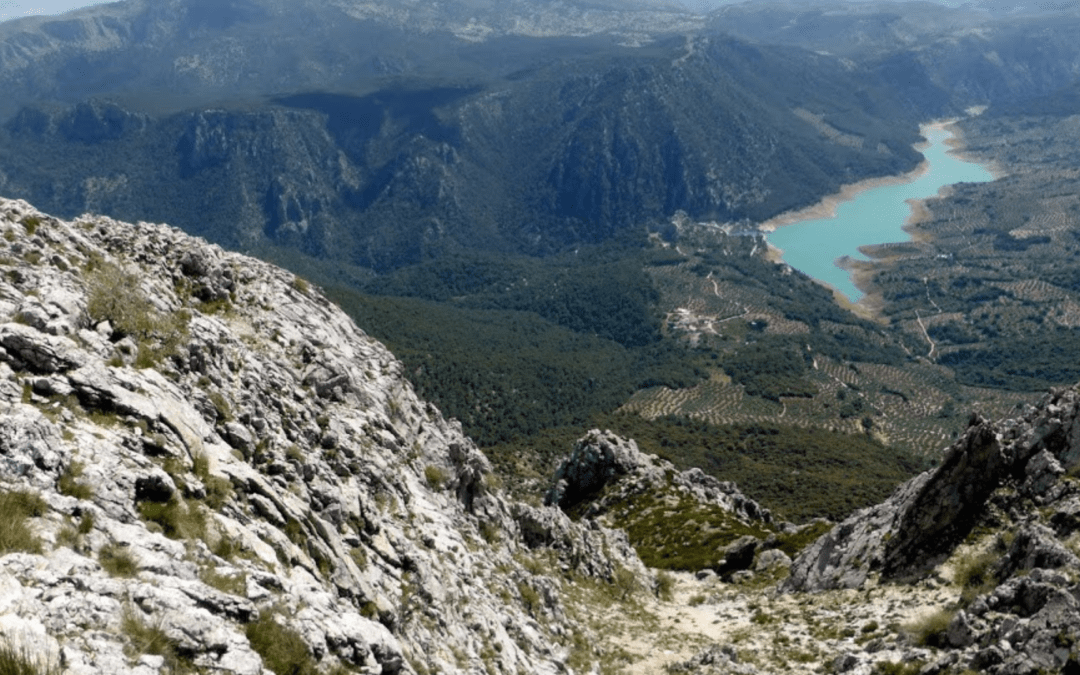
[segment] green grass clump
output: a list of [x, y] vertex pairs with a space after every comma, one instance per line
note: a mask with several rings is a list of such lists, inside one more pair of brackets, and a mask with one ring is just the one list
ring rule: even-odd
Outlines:
[[364, 548], [360, 547], [353, 547], [350, 551], [350, 556], [358, 568], [362, 571], [367, 568], [369, 561]]
[[42, 221], [41, 218], [34, 216], [28, 216], [22, 219], [21, 223], [24, 227], [28, 236], [34, 236]]
[[440, 467], [433, 465], [427, 465], [424, 470], [424, 475], [426, 483], [433, 489], [440, 490], [444, 487], [448, 480], [447, 472]]
[[99, 562], [104, 570], [111, 575], [117, 577], [132, 578], [137, 574], [138, 566], [130, 552], [125, 548], [110, 543], [100, 549], [98, 556]]
[[484, 541], [490, 545], [494, 545], [501, 541], [502, 537], [499, 527], [495, 524], [489, 521], [482, 521], [479, 525], [478, 529]]
[[217, 418], [219, 422], [226, 423], [232, 421], [233, 417], [231, 407], [227, 399], [219, 392], [212, 391], [207, 394], [208, 398], [214, 406], [217, 414]]
[[958, 561], [955, 566], [954, 581], [963, 589], [961, 597], [963, 602], [967, 603], [979, 596], [989, 592], [995, 587], [995, 580], [993, 573], [993, 567], [1000, 557], [999, 553], [992, 549], [976, 554], [972, 554]]
[[201, 570], [200, 575], [200, 580], [207, 585], [225, 593], [242, 597], [246, 596], [247, 588], [247, 574], [243, 572], [232, 574], [224, 574], [218, 573], [216, 569], [208, 567]]
[[915, 645], [922, 647], [943, 647], [947, 646], [946, 632], [949, 624], [957, 612], [953, 609], [943, 609], [914, 621], [904, 626], [904, 631]]
[[207, 515], [198, 505], [189, 505], [181, 499], [175, 496], [166, 503], [146, 502], [139, 503], [140, 514], [144, 520], [158, 524], [166, 536], [173, 539], [205, 539], [207, 534]]
[[58, 535], [57, 543], [62, 546], [67, 546], [75, 550], [81, 542], [81, 538], [88, 534], [92, 531], [95, 524], [94, 513], [88, 510], [84, 510], [80, 516], [76, 526], [66, 525], [61, 529]]
[[540, 594], [528, 584], [524, 583], [518, 583], [518, 590], [524, 607], [531, 615], [535, 617], [538, 611], [543, 605]]
[[247, 625], [245, 633], [253, 650], [257, 652], [263, 660], [263, 666], [278, 675], [315, 675], [317, 668], [306, 644], [297, 632], [282, 625], [275, 621], [271, 613], [267, 612], [262, 614], [258, 620]]
[[227, 298], [205, 301], [199, 304], [197, 308], [200, 312], [206, 315], [223, 314], [227, 315], [232, 313], [233, 309], [232, 302]]
[[178, 675], [196, 672], [191, 658], [181, 652], [176, 641], [169, 638], [160, 626], [152, 626], [145, 624], [137, 614], [135, 609], [129, 606], [125, 610], [122, 617], [121, 630], [128, 640], [124, 650], [129, 659], [133, 660], [144, 654], [156, 655], [164, 657], [167, 671], [174, 675]]
[[0, 524], [0, 554], [19, 551], [39, 554], [42, 550], [41, 542], [32, 532], [27, 521], [32, 517], [40, 517], [47, 511], [47, 505], [37, 493], [26, 491], [0, 493]]
[[60, 671], [51, 664], [43, 664], [41, 659], [35, 658], [25, 648], [19, 649], [7, 643], [0, 645], [0, 675], [54, 675]]
[[193, 460], [193, 472], [203, 483], [206, 489], [206, 505], [215, 510], [220, 509], [233, 494], [231, 481], [226, 478], [211, 475], [209, 469], [209, 457], [204, 453], [197, 453]]
[[304, 279], [298, 276], [295, 276], [291, 283], [292, 288], [298, 291], [298, 292], [306, 294], [310, 291], [310, 284]]
[[81, 462], [73, 461], [66, 466], [59, 479], [58, 484], [58, 489], [60, 493], [80, 500], [88, 500], [94, 495], [91, 486], [77, 481], [83, 474], [84, 466]]

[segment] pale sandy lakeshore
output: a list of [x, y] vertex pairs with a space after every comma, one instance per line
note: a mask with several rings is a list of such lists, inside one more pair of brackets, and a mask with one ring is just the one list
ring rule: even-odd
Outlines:
[[950, 154], [965, 161], [980, 164], [993, 175], [995, 181], [1004, 177], [1008, 174], [1002, 165], [995, 160], [985, 160], [965, 151], [964, 134], [956, 119], [947, 123], [944, 128], [954, 135], [945, 142], [950, 148]]
[[[772, 231], [779, 227], [806, 220], [828, 219], [836, 217], [839, 205], [853, 199], [865, 191], [890, 185], [904, 184], [915, 180], [925, 174], [929, 168], [929, 163], [924, 160], [913, 170], [905, 174], [872, 178], [841, 186], [840, 191], [824, 198], [820, 202], [804, 208], [783, 213], [761, 224], [758, 228], [765, 232]], [[938, 128], [942, 129], [954, 124], [956, 120], [948, 120], [924, 125], [919, 130]], [[920, 151], [928, 145], [924, 142], [914, 145]]]
[[925, 174], [929, 167], [929, 163], [924, 161], [912, 171], [902, 175], [873, 178], [842, 186], [839, 192], [827, 196], [815, 204], [798, 210], [785, 212], [759, 225], [760, 230], [769, 232], [783, 226], [806, 220], [813, 220], [835, 218], [840, 205], [855, 198], [862, 192], [884, 186], [908, 183]]
[[[953, 135], [944, 142], [950, 149], [948, 154], [967, 162], [980, 164], [997, 180], [1008, 174], [997, 161], [986, 161], [969, 153], [964, 152], [965, 145], [962, 130], [958, 124], [959, 120], [950, 120], [934, 125], [927, 125], [926, 128], [936, 127], [944, 129]], [[928, 202], [933, 199], [938, 199], [949, 196], [952, 191], [952, 186], [944, 186], [935, 196], [925, 199], [918, 199], [906, 200], [911, 209], [911, 213], [904, 225], [904, 229], [909, 235], [912, 241], [928, 241], [929, 237], [927, 233], [910, 229], [912, 226], [930, 219], [932, 215]]]
[[[808, 207], [784, 213], [759, 225], [762, 231], [771, 232], [788, 225], [834, 220], [847, 210], [840, 207], [861, 197], [868, 190], [898, 186], [907, 191], [907, 186], [928, 177], [932, 161], [936, 162], [943, 152], [957, 162], [977, 164], [985, 169], [983, 175], [995, 180], [1005, 175], [1001, 168], [972, 155], [963, 154], [964, 138], [955, 118], [920, 125], [920, 132], [925, 139], [912, 147], [924, 154], [944, 139], [944, 147], [938, 146], [933, 156], [929, 155], [913, 170], [904, 174], [870, 179], [842, 186], [839, 191]], [[834, 260], [832, 264], [848, 273], [848, 283], [862, 296], [854, 303], [836, 286], [825, 280], [833, 277], [827, 273], [820, 274], [818, 281], [830, 288], [841, 304], [860, 313], [872, 313], [881, 302], [881, 297], [875, 297], [870, 281], [880, 262], [890, 257], [879, 242], [857, 247], [858, 256], [846, 246], [823, 246], [822, 252], [849, 250]], [[908, 210], [902, 224], [893, 225], [904, 232], [896, 232], [896, 239], [886, 239], [878, 241], [909, 241], [917, 245], [928, 241], [930, 233], [922, 231], [917, 225], [932, 218], [931, 200], [948, 196], [954, 188], [945, 183], [934, 195], [919, 186], [907, 193], [917, 195], [905, 200]], [[770, 258], [776, 261], [785, 261], [784, 246], [770, 242]], [[859, 238], [857, 234], [850, 231], [846, 236]], [[800, 260], [806, 265], [820, 264]], [[845, 221], [845, 226], [850, 228], [851, 224]], [[791, 239], [785, 236], [781, 241]]]
[[[880, 187], [909, 183], [924, 175], [929, 170], [929, 163], [924, 160], [913, 170], [905, 174], [873, 178], [842, 186], [839, 192], [827, 196], [817, 203], [801, 209], [786, 212], [760, 224], [759, 229], [769, 233], [779, 227], [807, 220], [830, 219], [836, 217], [838, 206], [853, 199], [863, 192]], [[996, 179], [1006, 174], [998, 165], [963, 154], [963, 135], [957, 123], [958, 119], [948, 119], [925, 124], [920, 127], [920, 133], [925, 135], [928, 130], [946, 130], [953, 135], [946, 143], [951, 149], [950, 154], [966, 161], [983, 164]], [[922, 200], [911, 200], [912, 214], [909, 224], [917, 222], [928, 214]], [[927, 142], [921, 142], [913, 146], [918, 150], [922, 150], [929, 146]]]

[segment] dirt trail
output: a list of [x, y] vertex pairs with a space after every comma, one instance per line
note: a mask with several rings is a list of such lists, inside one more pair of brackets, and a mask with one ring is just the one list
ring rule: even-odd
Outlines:
[[878, 655], [887, 662], [901, 657], [895, 628], [932, 613], [956, 599], [956, 590], [946, 586], [882, 586], [866, 591], [837, 591], [810, 595], [778, 593], [772, 584], [745, 586], [721, 583], [714, 578], [702, 582], [689, 573], [677, 573], [673, 599], [667, 602], [650, 600], [633, 616], [613, 610], [605, 619], [611, 627], [608, 637], [612, 645], [623, 651], [629, 662], [617, 671], [626, 675], [652, 675], [665, 672], [665, 666], [689, 660], [710, 645], [732, 645], [740, 662], [753, 664], [762, 673], [817, 673], [826, 664], [845, 652], [862, 652], [866, 643], [878, 637], [885, 642]]

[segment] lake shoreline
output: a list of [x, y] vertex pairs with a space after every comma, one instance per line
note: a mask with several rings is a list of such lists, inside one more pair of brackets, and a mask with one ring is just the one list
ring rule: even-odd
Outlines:
[[[808, 220], [822, 220], [836, 218], [839, 206], [854, 199], [864, 192], [881, 187], [910, 183], [926, 174], [931, 166], [925, 158], [916, 168], [904, 174], [871, 178], [848, 184], [842, 185], [839, 191], [825, 197], [815, 204], [795, 210], [782, 213], [760, 224], [757, 228], [764, 232], [771, 232], [780, 227]], [[924, 130], [933, 129], [948, 129], [956, 124], [956, 119], [928, 123], [920, 126], [920, 134], [925, 136]], [[930, 146], [928, 141], [923, 141], [912, 146], [920, 152]], [[954, 139], [958, 132], [953, 130]]]
[[955, 157], [966, 162], [978, 164], [985, 168], [996, 180], [1006, 177], [1009, 173], [995, 160], [985, 160], [971, 153], [965, 151], [964, 134], [962, 129], [959, 125], [960, 119], [949, 122], [944, 128], [954, 135], [944, 143], [950, 147], [949, 153]]
[[[767, 235], [787, 226], [808, 221], [837, 220], [840, 207], [856, 199], [869, 190], [912, 183], [926, 175], [931, 168], [930, 158], [925, 158], [915, 169], [904, 174], [873, 178], [842, 186], [839, 192], [827, 196], [817, 203], [810, 206], [780, 214], [758, 225], [759, 230]], [[878, 268], [877, 263], [883, 259], [863, 260], [845, 253], [830, 262], [849, 274], [850, 283], [859, 294], [854, 302], [836, 286], [819, 278], [814, 279], [831, 289], [841, 305], [860, 314], [873, 313], [875, 307], [880, 309], [881, 298], [874, 299], [872, 291], [871, 276]], [[919, 126], [924, 140], [912, 147], [924, 154], [936, 142], [931, 139], [942, 131], [949, 136], [943, 142], [946, 154], [961, 162], [980, 165], [995, 181], [1007, 174], [1000, 166], [964, 152], [964, 139], [957, 118], [929, 122]], [[921, 233], [914, 226], [933, 217], [928, 201], [945, 197], [952, 191], [951, 183], [941, 187], [936, 194], [903, 200], [910, 210], [900, 228], [908, 241], [917, 244], [927, 242], [926, 233]], [[783, 248], [769, 241], [770, 259], [785, 263]], [[859, 254], [868, 258], [876, 258], [870, 253], [883, 244], [869, 243], [856, 249]], [[896, 243], [903, 243], [904, 239], [898, 239]]]

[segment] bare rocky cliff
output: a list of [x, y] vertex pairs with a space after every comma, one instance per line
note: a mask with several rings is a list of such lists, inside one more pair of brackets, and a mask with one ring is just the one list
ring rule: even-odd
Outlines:
[[[784, 590], [819, 593], [834, 589], [869, 589], [887, 583], [959, 586], [959, 596], [915, 630], [917, 641], [944, 651], [931, 659], [934, 673], [966, 668], [983, 673], [1077, 672], [1080, 667], [1080, 556], [1080, 519], [1080, 487], [1075, 474], [1080, 461], [1080, 392], [1072, 388], [1053, 392], [1015, 418], [994, 423], [974, 415], [965, 434], [945, 452], [940, 466], [906, 482], [885, 503], [857, 512], [811, 545], [795, 560]], [[861, 661], [853, 657], [848, 665], [854, 669]]]
[[44, 215], [22, 202], [0, 201], [0, 496], [6, 524], [0, 525], [0, 636], [68, 673], [274, 672], [567, 672], [567, 663], [590, 664], [586, 626], [570, 615], [555, 570], [576, 583], [604, 588], [621, 571], [648, 588], [650, 578], [621, 533], [573, 522], [558, 510], [509, 502], [499, 494], [485, 458], [460, 429], [414, 395], [396, 360], [300, 278], [266, 264], [223, 251], [165, 226], [86, 217], [69, 224]]

